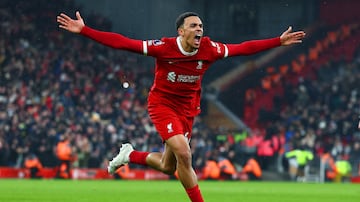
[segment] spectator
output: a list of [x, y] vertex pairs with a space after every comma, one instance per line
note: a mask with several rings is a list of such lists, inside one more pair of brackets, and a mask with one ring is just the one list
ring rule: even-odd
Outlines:
[[352, 171], [353, 171], [352, 174], [354, 176], [360, 176], [360, 143], [359, 141], [355, 141], [353, 144], [352, 148], [349, 155], [349, 162], [351, 163]]
[[0, 137], [0, 166], [7, 166], [8, 164], [8, 159], [9, 149], [7, 143], [4, 139]]

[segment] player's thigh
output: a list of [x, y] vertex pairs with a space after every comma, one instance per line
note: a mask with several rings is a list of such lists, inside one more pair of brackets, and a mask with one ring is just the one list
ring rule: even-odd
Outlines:
[[175, 156], [178, 162], [180, 161], [183, 163], [190, 163], [191, 161], [191, 152], [190, 145], [189, 145], [187, 137], [181, 134], [179, 134], [171, 137], [165, 141], [167, 146]]

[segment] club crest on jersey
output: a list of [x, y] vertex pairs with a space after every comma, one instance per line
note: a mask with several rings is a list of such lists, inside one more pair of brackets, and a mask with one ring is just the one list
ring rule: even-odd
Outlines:
[[168, 133], [172, 133], [173, 132], [172, 123], [170, 123], [167, 125]]
[[204, 62], [200, 60], [199, 62], [198, 60], [198, 64], [196, 68], [197, 69], [202, 69], [203, 63]]
[[164, 42], [160, 40], [149, 40], [148, 42], [148, 46], [152, 46], [152, 45], [156, 46], [164, 44]]

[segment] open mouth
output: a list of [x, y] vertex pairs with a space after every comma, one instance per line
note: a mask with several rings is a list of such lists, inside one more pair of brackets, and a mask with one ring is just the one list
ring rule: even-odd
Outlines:
[[200, 40], [202, 36], [201, 34], [196, 34], [194, 38], [195, 40], [195, 44], [198, 45], [200, 44]]

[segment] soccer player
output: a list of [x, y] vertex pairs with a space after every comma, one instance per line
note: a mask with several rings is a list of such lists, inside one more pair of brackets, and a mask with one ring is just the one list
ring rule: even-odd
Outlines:
[[182, 13], [176, 20], [177, 37], [165, 37], [159, 40], [136, 40], [117, 33], [96, 30], [85, 25], [80, 13], [76, 11], [76, 20], [62, 13], [57, 17], [57, 21], [62, 29], [85, 36], [106, 46], [154, 57], [155, 61], [155, 78], [148, 97], [148, 111], [151, 119], [164, 143], [164, 152], [142, 152], [134, 150], [131, 144], [123, 144], [119, 152], [109, 164], [108, 171], [113, 174], [117, 168], [125, 164], [130, 163], [145, 165], [167, 174], [171, 175], [177, 170], [179, 178], [191, 201], [196, 202], [204, 201], [198, 185], [197, 177], [192, 167], [192, 156], [189, 144], [194, 117], [200, 113], [200, 105], [201, 83], [204, 74], [211, 64], [217, 60], [228, 57], [253, 54], [279, 46], [301, 43], [306, 33], [302, 31], [292, 32], [291, 26], [279, 37], [267, 39], [247, 41], [239, 44], [226, 44], [215, 42], [203, 35], [203, 24], [198, 14], [191, 12]]

